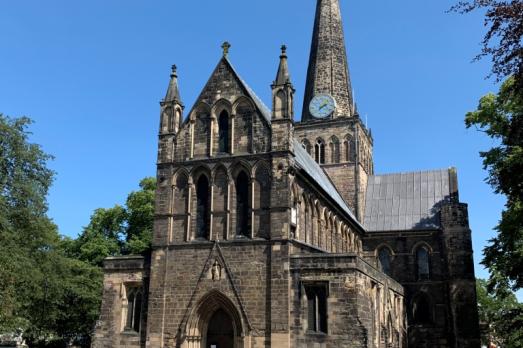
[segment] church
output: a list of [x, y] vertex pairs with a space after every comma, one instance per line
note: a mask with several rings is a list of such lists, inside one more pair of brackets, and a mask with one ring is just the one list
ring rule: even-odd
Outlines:
[[466, 204], [460, 201], [456, 168], [375, 175], [373, 161], [373, 136], [360, 117], [353, 98], [339, 0], [317, 0], [316, 10], [301, 121], [295, 121], [295, 91], [290, 74], [286, 47], [282, 46], [269, 108], [262, 102], [235, 69], [228, 55], [230, 44], [225, 43], [218, 64], [191, 109], [185, 109], [179, 88], [177, 68], [173, 66], [170, 82], [160, 110], [154, 232], [150, 255], [107, 258], [104, 264], [104, 284], [101, 314], [93, 335], [93, 348], [288, 348], [292, 347], [329, 348], [340, 347], [363, 348], [480, 348], [471, 237]]

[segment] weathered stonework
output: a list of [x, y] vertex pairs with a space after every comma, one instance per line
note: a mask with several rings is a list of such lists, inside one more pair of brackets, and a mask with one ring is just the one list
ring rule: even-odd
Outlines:
[[[352, 97], [338, 0], [319, 0], [317, 9], [302, 121], [294, 122], [294, 89], [289, 74], [286, 49], [283, 45], [277, 75], [272, 84], [272, 103], [270, 111], [238, 75], [227, 56], [230, 45], [224, 44], [224, 54], [186, 118], [177, 83], [178, 75], [174, 66], [165, 100], [161, 101], [154, 230], [151, 254], [147, 256], [106, 259], [102, 310], [93, 341], [94, 348], [140, 347], [145, 348], [267, 348], [306, 347], [317, 348], [346, 347], [379, 348], [429, 347], [442, 348], [479, 348], [471, 239], [466, 205], [459, 202], [455, 170], [384, 175], [374, 175], [372, 135], [359, 118]], [[326, 119], [314, 119], [308, 112], [308, 102], [317, 93], [328, 93], [335, 97], [338, 109]]]

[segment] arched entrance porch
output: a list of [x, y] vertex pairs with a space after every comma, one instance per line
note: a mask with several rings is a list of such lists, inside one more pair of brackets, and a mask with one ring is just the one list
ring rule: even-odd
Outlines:
[[184, 348], [244, 348], [249, 346], [245, 344], [248, 338], [244, 329], [244, 324], [239, 311], [231, 300], [219, 291], [213, 290], [203, 297], [193, 311], [186, 327], [186, 339], [183, 345]]

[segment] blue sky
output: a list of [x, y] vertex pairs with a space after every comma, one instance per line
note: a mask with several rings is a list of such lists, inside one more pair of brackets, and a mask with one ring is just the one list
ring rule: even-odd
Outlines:
[[[29, 115], [34, 121], [32, 139], [57, 158], [49, 165], [58, 173], [49, 197], [50, 213], [63, 235], [76, 236], [88, 222], [93, 209], [123, 203], [129, 191], [136, 189], [141, 177], [154, 176], [160, 100], [166, 92], [171, 64], [178, 64], [182, 97], [189, 110], [221, 56], [221, 43], [226, 40], [232, 43], [230, 58], [241, 75], [268, 105], [271, 83], [276, 73], [280, 44], [287, 43], [292, 80], [297, 90], [297, 112], [300, 116], [315, 8], [315, 0], [214, 1], [68, 0], [0, 1], [0, 112], [12, 116]], [[475, 108], [479, 97], [498, 88], [492, 80], [484, 80], [490, 69], [489, 60], [470, 63], [479, 50], [484, 31], [482, 14], [462, 16], [444, 13], [454, 2], [446, 0], [362, 1], [341, 0], [352, 81], [360, 113], [373, 131], [375, 168], [378, 173], [458, 167], [461, 201], [468, 202], [478, 276], [486, 277], [486, 273], [478, 263], [487, 240], [493, 236], [492, 227], [496, 225], [504, 202], [484, 181], [485, 175], [478, 152], [495, 144], [480, 132], [465, 129], [463, 120], [466, 112]]]

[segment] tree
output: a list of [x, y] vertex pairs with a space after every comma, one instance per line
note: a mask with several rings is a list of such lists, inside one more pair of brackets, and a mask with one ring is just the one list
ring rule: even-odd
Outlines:
[[498, 95], [488, 94], [481, 99], [477, 110], [466, 114], [466, 127], [475, 126], [479, 129], [498, 142], [498, 145], [487, 151], [480, 153], [484, 166], [488, 171], [487, 182], [494, 188], [495, 192], [507, 196], [507, 202], [500, 221], [496, 228], [498, 234], [484, 250], [484, 259], [482, 263], [490, 269], [492, 275], [491, 280], [492, 289], [498, 289], [500, 293], [505, 289], [519, 290], [523, 287], [523, 224], [523, 95], [513, 89], [514, 79], [510, 78], [502, 85]]
[[155, 178], [145, 178], [139, 184], [140, 190], [130, 193], [127, 198], [125, 207], [117, 205], [111, 208], [102, 208], [96, 209], [91, 217], [89, 225], [85, 227], [81, 235], [75, 241], [69, 241], [67, 246], [69, 255], [99, 267], [103, 266], [103, 260], [110, 256], [147, 253], [150, 249], [151, 245], [154, 216], [154, 198], [156, 182]]
[[[487, 182], [494, 188], [495, 192], [506, 196], [507, 201], [499, 223], [495, 228], [498, 232], [495, 238], [491, 239], [484, 250], [484, 258], [482, 262], [490, 271], [490, 277], [487, 287], [488, 291], [496, 296], [488, 299], [502, 303], [513, 302], [514, 294], [511, 292], [523, 288], [523, 219], [523, 94], [514, 88], [515, 78], [510, 78], [502, 85], [498, 94], [489, 94], [481, 98], [477, 110], [467, 113], [465, 122], [467, 127], [475, 126], [496, 141], [498, 145], [480, 154], [483, 159], [484, 168], [488, 170]], [[523, 307], [519, 305], [504, 311], [501, 316], [494, 316], [495, 324], [495, 336], [503, 340], [503, 347], [523, 347]]]
[[156, 185], [156, 178], [149, 177], [142, 180], [139, 185], [141, 190], [135, 192], [131, 192], [128, 197], [126, 202], [127, 210], [126, 241], [127, 244], [125, 252], [132, 254], [141, 254], [150, 249], [152, 239], [154, 218], [154, 201]]
[[[71, 258], [67, 251], [72, 241], [60, 237], [57, 228], [48, 217], [46, 196], [53, 179], [54, 172], [47, 168], [47, 163], [52, 157], [44, 152], [39, 145], [30, 143], [28, 128], [31, 122], [28, 118], [11, 118], [0, 114], [0, 333], [10, 333], [21, 330], [31, 346], [48, 343], [52, 339], [58, 339], [64, 343], [77, 339], [88, 338], [99, 312], [102, 274], [100, 269], [78, 259]], [[88, 346], [88, 340], [83, 345]]]
[[[479, 317], [481, 322], [485, 328], [482, 332], [482, 344], [487, 346], [491, 342], [503, 347], [512, 348], [523, 347], [523, 333], [521, 329], [523, 325], [522, 304], [518, 303], [516, 296], [512, 293], [504, 297], [494, 296], [488, 293], [487, 288], [487, 281], [481, 279], [477, 279], [476, 284]], [[516, 320], [506, 320], [507, 317], [512, 318], [516, 318]]]
[[29, 143], [27, 127], [31, 124], [30, 119], [24, 117], [12, 119], [0, 113], [0, 304], [0, 332], [28, 326], [30, 316], [27, 312], [27, 304], [32, 302], [35, 286], [33, 281], [38, 272], [32, 256], [44, 253], [58, 238], [55, 227], [46, 215], [47, 209], [46, 196], [53, 179], [53, 172], [47, 168], [46, 164], [52, 157], [44, 153], [38, 145]]
[[451, 11], [462, 13], [469, 13], [476, 10], [486, 10], [485, 19], [484, 23], [488, 30], [483, 39], [482, 43], [483, 47], [481, 52], [475, 59], [480, 59], [484, 57], [490, 56], [492, 61], [492, 66], [491, 75], [495, 76], [498, 83], [511, 76], [516, 77], [520, 89], [523, 85], [523, 0], [471, 0], [469, 1], [461, 1], [456, 5], [451, 8]]

